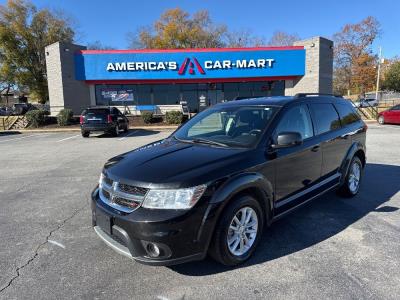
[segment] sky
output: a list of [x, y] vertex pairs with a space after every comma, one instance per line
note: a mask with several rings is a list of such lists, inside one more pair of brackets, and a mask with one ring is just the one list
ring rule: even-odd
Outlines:
[[[302, 39], [320, 35], [330, 39], [345, 23], [356, 23], [370, 15], [376, 17], [381, 24], [382, 36], [373, 44], [373, 51], [378, 53], [378, 47], [382, 46], [384, 57], [389, 58], [400, 54], [400, 0], [307, 0], [280, 0], [276, 1], [264, 0], [248, 1], [238, 0], [189, 0], [185, 1], [169, 0], [111, 0], [32, 0], [34, 4], [40, 8], [49, 7], [53, 9], [65, 11], [67, 15], [73, 19], [78, 33], [76, 42], [84, 45], [98, 40], [103, 44], [119, 49], [124, 49], [128, 47], [127, 32], [134, 32], [141, 27], [151, 25], [165, 10], [178, 7], [191, 13], [204, 9], [208, 10], [214, 22], [218, 24], [226, 24], [231, 31], [249, 30], [255, 35], [264, 37], [267, 42], [275, 30], [291, 33], [297, 33]], [[2, 4], [7, 1], [0, 0]]]

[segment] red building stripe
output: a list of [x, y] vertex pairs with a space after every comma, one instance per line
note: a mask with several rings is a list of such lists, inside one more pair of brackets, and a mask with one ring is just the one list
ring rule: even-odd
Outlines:
[[163, 80], [86, 80], [85, 82], [88, 84], [163, 84], [186, 83], [213, 83], [236, 82], [244, 82], [265, 81], [288, 80], [292, 80], [298, 78], [298, 76], [280, 76], [276, 77], [261, 77], [239, 78], [208, 78], [186, 79], [179, 79], [169, 80], [171, 79]]

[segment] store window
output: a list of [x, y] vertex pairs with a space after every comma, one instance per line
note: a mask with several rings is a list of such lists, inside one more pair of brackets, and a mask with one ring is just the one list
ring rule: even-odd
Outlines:
[[134, 105], [134, 94], [135, 93], [133, 85], [95, 85], [96, 103], [98, 105]]
[[145, 105], [152, 104], [152, 100], [151, 85], [136, 85], [135, 102], [138, 105]]

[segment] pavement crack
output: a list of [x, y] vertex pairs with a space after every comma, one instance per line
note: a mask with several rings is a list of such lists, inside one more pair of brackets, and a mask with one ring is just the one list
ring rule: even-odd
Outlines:
[[20, 275], [20, 271], [32, 263], [36, 258], [39, 254], [39, 250], [45, 245], [49, 242], [49, 238], [56, 232], [62, 228], [66, 223], [74, 217], [87, 206], [86, 202], [85, 205], [77, 209], [69, 216], [61, 221], [54, 229], [50, 231], [46, 237], [44, 242], [43, 242], [37, 246], [34, 252], [34, 255], [26, 261], [23, 265], [19, 266], [15, 269], [15, 274], [8, 282], [5, 286], [0, 289], [0, 293], [1, 293], [11, 286], [15, 279], [16, 280]]

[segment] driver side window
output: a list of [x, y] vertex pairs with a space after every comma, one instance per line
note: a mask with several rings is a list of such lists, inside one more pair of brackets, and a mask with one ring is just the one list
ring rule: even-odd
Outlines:
[[313, 129], [311, 120], [310, 115], [308, 109], [306, 105], [302, 104], [303, 105], [297, 105], [293, 107], [286, 111], [283, 117], [278, 125], [276, 129], [276, 136], [282, 132], [299, 132], [304, 140], [313, 136]]

